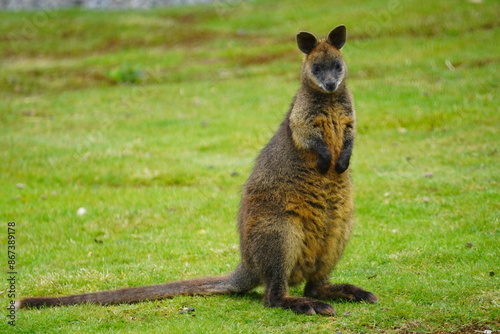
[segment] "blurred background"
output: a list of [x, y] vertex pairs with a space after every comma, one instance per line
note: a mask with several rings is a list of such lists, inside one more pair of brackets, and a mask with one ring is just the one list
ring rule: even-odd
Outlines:
[[9, 9], [24, 9], [57, 8], [72, 8], [76, 7], [81, 8], [89, 8], [114, 9], [118, 8], [127, 9], [146, 9], [156, 7], [175, 5], [195, 4], [200, 3], [207, 3], [214, 2], [214, 0], [0, 0], [0, 8]]

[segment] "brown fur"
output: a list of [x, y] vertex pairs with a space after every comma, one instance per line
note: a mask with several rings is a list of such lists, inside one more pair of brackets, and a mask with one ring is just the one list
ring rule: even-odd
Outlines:
[[[302, 83], [289, 111], [277, 132], [258, 157], [253, 171], [244, 187], [239, 215], [241, 262], [237, 269], [228, 276], [204, 278], [150, 286], [59, 297], [38, 297], [19, 300], [19, 307], [57, 306], [84, 303], [110, 304], [138, 302], [172, 297], [178, 295], [244, 293], [261, 284], [267, 286], [263, 304], [269, 307], [279, 307], [293, 310], [298, 313], [333, 315], [333, 306], [313, 299], [344, 299], [374, 303], [378, 299], [371, 293], [349, 284], [329, 285], [329, 275], [339, 260], [350, 238], [353, 218], [352, 187], [348, 169], [355, 133], [355, 114], [351, 96], [345, 84], [346, 68], [340, 52], [346, 37], [345, 26], [339, 26], [331, 31], [325, 40], [320, 41], [310, 33], [302, 32], [297, 35], [298, 46], [305, 54], [301, 76]], [[289, 297], [288, 288], [306, 280], [304, 297]]]

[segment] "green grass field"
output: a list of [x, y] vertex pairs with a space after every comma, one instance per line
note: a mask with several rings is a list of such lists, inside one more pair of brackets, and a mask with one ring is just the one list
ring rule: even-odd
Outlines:
[[[1, 333], [482, 333], [486, 330], [500, 331], [500, 210], [499, 159], [500, 4], [495, 0], [473, 1], [281, 1], [261, 0], [143, 11], [82, 11], [0, 12], [0, 172], [1, 262], [3, 288], [0, 292]], [[284, 310], [263, 308], [260, 290], [245, 296], [180, 297], [161, 301], [105, 307], [90, 305], [16, 312], [16, 327], [8, 325], [8, 222], [15, 222], [16, 297], [58, 295], [156, 283], [230, 272], [239, 261], [236, 221], [240, 191], [258, 153], [278, 127], [299, 84], [299, 70], [302, 57], [293, 40], [297, 31], [306, 30], [321, 36], [340, 23], [347, 24], [349, 37], [343, 51], [349, 67], [349, 83], [357, 105], [358, 133], [352, 165], [356, 194], [356, 228], [348, 248], [331, 281], [356, 284], [379, 295], [379, 304], [334, 303], [337, 317], [303, 316]], [[178, 312], [184, 306], [195, 308], [194, 314]], [[77, 215], [78, 208], [86, 208], [86, 215]], [[291, 293], [302, 294], [300, 286]]]

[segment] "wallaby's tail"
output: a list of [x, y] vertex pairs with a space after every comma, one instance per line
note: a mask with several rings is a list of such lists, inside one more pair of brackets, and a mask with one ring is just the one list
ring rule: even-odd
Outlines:
[[17, 301], [16, 308], [38, 308], [48, 306], [61, 306], [87, 303], [105, 305], [127, 303], [134, 303], [169, 298], [180, 295], [201, 295], [226, 294], [244, 292], [251, 290], [258, 284], [257, 280], [245, 271], [240, 266], [236, 271], [227, 276], [209, 277], [141, 287], [134, 287], [90, 293], [79, 294], [57, 297], [37, 297], [25, 298]]

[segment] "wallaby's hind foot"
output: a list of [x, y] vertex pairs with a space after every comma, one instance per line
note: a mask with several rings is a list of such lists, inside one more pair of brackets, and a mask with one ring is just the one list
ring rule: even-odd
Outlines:
[[313, 315], [317, 314], [329, 316], [334, 316], [334, 307], [326, 303], [309, 298], [303, 297], [284, 297], [284, 298], [274, 301], [271, 303], [266, 302], [264, 306], [271, 307], [278, 307], [291, 310], [298, 314]]
[[354, 285], [346, 284], [332, 284], [316, 285], [310, 282], [306, 285], [304, 295], [307, 297], [315, 298], [323, 300], [345, 300], [357, 302], [365, 302], [374, 304], [379, 300], [374, 294]]

